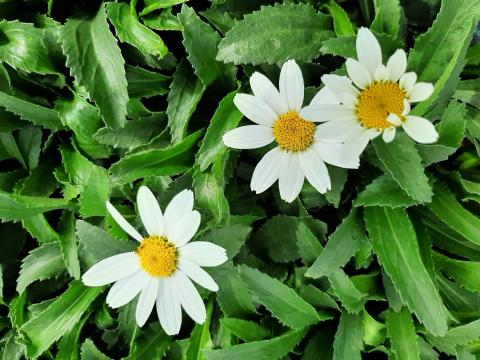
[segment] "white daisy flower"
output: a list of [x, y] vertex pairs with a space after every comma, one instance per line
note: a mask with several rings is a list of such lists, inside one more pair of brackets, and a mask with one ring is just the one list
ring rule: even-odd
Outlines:
[[305, 118], [315, 121], [330, 121], [322, 126], [335, 132], [338, 140], [345, 141], [344, 154], [341, 158], [358, 157], [367, 145], [370, 140], [381, 134], [385, 142], [390, 142], [395, 138], [396, 127], [402, 126], [405, 132], [414, 140], [420, 143], [434, 143], [438, 138], [438, 134], [431, 122], [421, 117], [409, 115], [411, 103], [423, 101], [430, 97], [433, 91], [433, 85], [425, 82], [416, 82], [418, 76], [413, 72], [406, 72], [407, 64], [407, 58], [404, 50], [398, 49], [388, 60], [386, 66], [382, 64], [382, 55], [379, 43], [370, 30], [362, 27], [358, 32], [356, 43], [358, 61], [350, 58], [346, 60], [346, 65], [348, 76], [330, 75], [322, 75], [322, 81], [328, 89], [334, 93], [341, 101], [340, 105], [313, 104], [304, 109], [300, 114]]
[[197, 323], [204, 323], [206, 316], [206, 310], [203, 301], [191, 280], [212, 291], [218, 291], [218, 286], [209, 274], [200, 267], [218, 266], [227, 260], [225, 249], [212, 243], [200, 241], [189, 242], [196, 232], [200, 224], [200, 213], [193, 209], [194, 196], [191, 191], [185, 190], [176, 195], [171, 201], [163, 214], [155, 197], [147, 187], [141, 186], [137, 195], [137, 203], [140, 216], [148, 235], [144, 237], [128, 223], [116, 209], [107, 201], [107, 209], [119, 226], [140, 243], [136, 251], [119, 254], [102, 260], [89, 269], [82, 277], [83, 283], [88, 286], [101, 286], [115, 282], [106, 298], [107, 304], [114, 308], [121, 307], [132, 300], [140, 293], [136, 309], [136, 321], [139, 326], [143, 326], [149, 317], [155, 304], [160, 324], [168, 335], [178, 334], [182, 320], [181, 307]]
[[[330, 135], [332, 131], [323, 132], [316, 126], [315, 121], [326, 121], [319, 119], [311, 121], [302, 116], [302, 108], [304, 97], [304, 83], [301, 70], [294, 60], [289, 60], [283, 64], [280, 75], [279, 86], [280, 92], [268, 78], [256, 71], [251, 77], [250, 84], [254, 95], [244, 94], [237, 94], [234, 99], [235, 105], [245, 116], [256, 124], [237, 128], [226, 133], [223, 137], [225, 145], [237, 149], [250, 149], [263, 147], [275, 141], [277, 146], [265, 154], [256, 167], [251, 180], [251, 189], [258, 194], [266, 190], [278, 180], [281, 199], [291, 203], [301, 191], [305, 177], [320, 193], [324, 193], [331, 189], [330, 177], [325, 163], [345, 168], [359, 168], [358, 158], [343, 162], [340, 158], [340, 151], [343, 144]], [[339, 100], [332, 92], [324, 88], [312, 99], [311, 104], [320, 104], [339, 105]]]

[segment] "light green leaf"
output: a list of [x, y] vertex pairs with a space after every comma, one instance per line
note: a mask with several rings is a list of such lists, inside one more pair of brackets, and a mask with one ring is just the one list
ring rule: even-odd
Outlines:
[[191, 150], [203, 132], [201, 129], [185, 138], [182, 142], [165, 149], [157, 149], [149, 150], [125, 156], [119, 161], [113, 164], [110, 169], [112, 176], [112, 181], [116, 184], [124, 184], [143, 177], [164, 175], [169, 176], [177, 175], [188, 170], [193, 162], [193, 154]]
[[404, 209], [390, 209], [378, 207], [369, 207], [364, 210], [366, 223], [374, 251], [379, 262], [390, 278], [403, 301], [432, 334], [439, 335], [445, 334], [447, 330], [447, 312], [441, 300], [437, 290], [424, 265], [421, 260], [415, 232], [408, 216]]
[[51, 242], [43, 244], [29, 252], [29, 253], [22, 261], [20, 273], [17, 282], [17, 286], [16, 288], [18, 293], [23, 293], [27, 286], [35, 281], [48, 279], [50, 278], [57, 277], [65, 272], [65, 265], [63, 260], [59, 242]]
[[436, 267], [442, 270], [448, 278], [450, 278], [460, 285], [471, 291], [480, 292], [480, 262], [468, 261], [453, 259], [443, 255], [437, 252], [433, 252], [433, 257]]
[[0, 22], [0, 31], [2, 34], [2, 42], [0, 46], [0, 61], [6, 63], [14, 68], [28, 72], [35, 72], [41, 74], [53, 74], [57, 73], [56, 69], [49, 56], [47, 50], [42, 42], [43, 35], [43, 30], [35, 27], [30, 23], [25, 23], [17, 21], [8, 21], [4, 20]]
[[189, 345], [186, 352], [186, 356], [188, 360], [203, 360], [202, 351], [204, 349], [208, 349], [212, 347], [212, 344], [210, 330], [212, 314], [213, 306], [213, 302], [211, 298], [206, 305], [206, 321], [202, 324], [196, 324], [190, 336]]
[[342, 269], [337, 269], [328, 276], [328, 279], [330, 283], [335, 296], [339, 299], [345, 309], [350, 313], [358, 313], [363, 310], [366, 300], [366, 294], [361, 293], [355, 286], [351, 280], [345, 273]]
[[13, 220], [21, 220], [35, 215], [54, 210], [69, 208], [68, 200], [43, 197], [28, 196], [13, 194], [2, 191], [0, 191], [0, 218], [6, 221]]
[[85, 312], [93, 301], [102, 291], [103, 287], [91, 288], [87, 288], [78, 281], [72, 281], [68, 289], [39, 314], [25, 323], [19, 330], [24, 338], [27, 346], [27, 355], [30, 357], [37, 357], [50, 347], [56, 341], [75, 326]]
[[130, 6], [125, 3], [109, 3], [106, 7], [108, 18], [114, 26], [116, 31], [116, 34], [120, 41], [130, 44], [134, 46], [143, 53], [152, 55], [161, 58], [168, 53], [168, 49], [159, 35], [147, 27], [140, 23], [135, 13], [131, 11]]
[[69, 274], [76, 279], [80, 279], [80, 266], [78, 256], [77, 239], [75, 233], [75, 218], [73, 212], [64, 212], [64, 213], [61, 219], [61, 227], [58, 234], [59, 235], [60, 245], [62, 256], [63, 259]]
[[195, 73], [206, 87], [217, 81], [221, 83], [223, 87], [232, 88], [234, 84], [236, 71], [236, 67], [222, 63], [216, 60], [218, 43], [220, 43], [220, 35], [213, 30], [209, 25], [201, 20], [192, 8], [183, 4], [181, 12], [177, 16], [183, 28], [183, 43], [188, 53], [187, 57], [194, 69]]
[[406, 134], [398, 134], [393, 142], [387, 144], [381, 139], [375, 139], [373, 143], [377, 156], [385, 167], [388, 172], [403, 190], [414, 199], [423, 202], [430, 202], [432, 195], [432, 191], [422, 165], [420, 156], [415, 148], [413, 141], [408, 138]]
[[354, 208], [348, 216], [344, 218], [341, 224], [337, 227], [335, 231], [330, 237], [323, 250], [312, 266], [306, 271], [305, 276], [316, 278], [328, 275], [335, 271], [339, 268], [344, 266], [349, 260], [359, 250], [361, 242], [368, 242], [368, 239], [366, 239], [364, 225], [362, 219], [358, 216], [358, 212]]
[[382, 206], [392, 208], [403, 207], [407, 207], [420, 204], [421, 202], [410, 197], [398, 184], [388, 172], [374, 179], [363, 191], [359, 193], [355, 202], [355, 206]]
[[408, 360], [420, 360], [420, 352], [418, 344], [413, 321], [408, 309], [403, 308], [399, 313], [389, 310], [387, 314], [387, 331], [391, 344], [391, 348], [397, 359]]
[[19, 130], [17, 137], [17, 142], [19, 149], [23, 156], [30, 171], [34, 170], [38, 166], [41, 149], [42, 135], [42, 131], [39, 127], [33, 126], [27, 126]]
[[465, 345], [480, 338], [480, 320], [475, 320], [475, 321], [449, 329], [447, 333], [442, 337], [428, 337], [428, 340], [436, 347], [442, 351], [446, 352], [449, 354], [455, 354], [455, 348], [460, 345]]
[[131, 98], [142, 97], [146, 97], [146, 98], [159, 95], [163, 95], [168, 93], [168, 84], [170, 81], [170, 77], [161, 74], [157, 72], [150, 71], [138, 66], [134, 66], [126, 65], [126, 76], [128, 84], [128, 92]]
[[439, 182], [436, 182], [434, 186], [434, 196], [431, 204], [428, 204], [428, 208], [436, 215], [438, 219], [473, 243], [480, 245], [480, 219], [475, 215], [466, 209], [457, 201], [455, 197], [446, 186]]
[[187, 0], [146, 0], [145, 2], [146, 6], [145, 7], [140, 14], [140, 16], [143, 16], [160, 9], [172, 7], [172, 6], [186, 2]]
[[271, 64], [285, 61], [286, 59], [310, 60], [319, 55], [319, 50], [324, 40], [331, 38], [333, 34], [329, 27], [328, 18], [323, 14], [315, 11], [310, 5], [287, 3], [263, 7], [258, 11], [245, 15], [243, 20], [237, 22], [221, 41], [217, 58], [223, 61], [238, 64], [258, 64], [266, 62]]
[[262, 340], [270, 337], [270, 332], [262, 326], [254, 322], [241, 319], [229, 318], [221, 318], [220, 321], [221, 326], [225, 328], [240, 339], [245, 342], [250, 342]]
[[231, 348], [215, 350], [205, 350], [203, 353], [206, 360], [223, 360], [227, 359], [232, 360], [242, 360], [246, 359], [265, 360], [275, 360], [280, 359], [290, 352], [303, 338], [305, 336], [307, 329], [301, 329], [299, 330], [291, 330], [277, 337], [268, 340], [256, 341], [233, 346]]
[[88, 312], [85, 316], [72, 327], [72, 329], [65, 333], [65, 334], [58, 343], [58, 351], [56, 355], [56, 360], [79, 360], [79, 352], [80, 334], [82, 330], [84, 325], [88, 318], [90, 314]]
[[172, 342], [170, 338], [163, 330], [158, 323], [153, 323], [146, 329], [142, 331], [142, 335], [135, 341], [128, 356], [123, 360], [133, 360], [156, 359], [161, 359]]
[[48, 108], [10, 95], [0, 91], [0, 106], [2, 106], [8, 111], [18, 116], [22, 119], [29, 121], [35, 125], [43, 126], [48, 129], [55, 130], [63, 129], [64, 127], [59, 117], [57, 112], [53, 109]]
[[223, 143], [222, 137], [228, 131], [236, 128], [243, 116], [237, 109], [233, 103], [233, 99], [237, 91], [233, 91], [223, 98], [219, 104], [211, 121], [196, 157], [196, 162], [200, 167], [200, 171], [205, 171], [214, 161], [222, 156], [228, 149]]
[[262, 304], [282, 323], [292, 328], [300, 329], [316, 323], [321, 320], [315, 309], [301, 298], [294, 290], [281, 282], [255, 269], [242, 265], [239, 268], [242, 279], [255, 297]]
[[81, 350], [80, 357], [81, 355], [81, 360], [110, 360], [110, 358], [105, 355], [97, 348], [92, 340], [88, 338], [85, 341], [82, 345]]
[[298, 250], [304, 264], [307, 265], [311, 265], [317, 258], [321, 254], [323, 247], [319, 240], [315, 235], [304, 222], [299, 222], [296, 231], [296, 242]]
[[183, 140], [187, 129], [189, 120], [195, 110], [198, 103], [202, 97], [206, 88], [198, 78], [194, 75], [190, 66], [186, 61], [182, 61], [178, 66], [173, 76], [173, 80], [170, 86], [170, 92], [167, 99], [168, 103], [166, 113], [168, 117], [168, 125], [173, 141], [177, 143]]
[[213, 217], [216, 224], [220, 223], [227, 222], [230, 216], [228, 200], [225, 196], [224, 189], [219, 184], [214, 175], [210, 173], [203, 173], [196, 171], [193, 176], [193, 186], [195, 194], [195, 198], [201, 208], [209, 211]]
[[394, 38], [398, 38], [400, 29], [400, 23], [402, 12], [399, 0], [374, 0], [375, 11], [376, 15], [370, 27], [374, 31], [380, 33], [385, 33], [390, 35]]
[[78, 83], [87, 89], [91, 97], [96, 103], [107, 126], [114, 128], [119, 128], [124, 126], [126, 119], [126, 108], [128, 100], [127, 83], [125, 76], [124, 61], [114, 36], [110, 31], [106, 20], [105, 7], [102, 5], [93, 19], [81, 19], [71, 18], [66, 22], [61, 34], [63, 52], [67, 58], [67, 65]]
[[64, 168], [69, 178], [71, 183], [79, 187], [80, 193], [79, 203], [80, 205], [80, 212], [83, 217], [98, 216], [104, 216], [106, 212], [105, 204], [109, 197], [110, 189], [109, 178], [106, 170], [92, 163], [78, 152], [66, 146], [61, 146], [60, 151]]
[[336, 1], [331, 0], [330, 2], [325, 5], [329, 11], [333, 19], [334, 31], [337, 36], [355, 36], [354, 26], [351, 22], [348, 15], [342, 7], [335, 2]]
[[333, 360], [361, 360], [361, 352], [363, 349], [362, 337], [363, 339], [363, 327], [362, 314], [354, 315], [346, 312], [342, 312], [337, 330], [335, 335], [335, 339], [333, 345]]

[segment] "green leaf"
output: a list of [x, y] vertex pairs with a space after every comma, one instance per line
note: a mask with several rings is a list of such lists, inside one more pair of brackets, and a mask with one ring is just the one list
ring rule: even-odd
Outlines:
[[394, 38], [398, 38], [400, 29], [400, 23], [402, 12], [399, 0], [374, 0], [375, 11], [376, 15], [370, 27], [374, 31], [380, 33], [385, 33], [390, 35]]
[[432, 191], [422, 165], [420, 157], [413, 142], [404, 134], [398, 134], [393, 142], [387, 144], [383, 140], [379, 139], [374, 140], [373, 143], [377, 156], [385, 167], [387, 171], [404, 191], [412, 198], [421, 202], [430, 202], [432, 195]]
[[462, 260], [452, 259], [437, 252], [433, 252], [433, 257], [436, 267], [442, 270], [448, 278], [450, 278], [460, 285], [471, 291], [480, 292], [480, 262], [466, 261]]
[[251, 230], [250, 226], [242, 224], [230, 224], [225, 225], [220, 228], [210, 230], [195, 240], [210, 242], [218, 245], [222, 247], [226, 250], [228, 258], [231, 259], [237, 254], [249, 235]]
[[17, 285], [16, 289], [19, 294], [23, 293], [27, 286], [35, 281], [48, 279], [50, 278], [57, 277], [65, 272], [65, 265], [63, 261], [59, 242], [51, 242], [43, 244], [29, 252], [29, 253], [22, 261], [20, 273], [17, 281]]
[[152, 12], [160, 9], [172, 7], [172, 6], [186, 2], [187, 0], [146, 0], [145, 3], [147, 5], [142, 11], [139, 16], [143, 16]]
[[352, 360], [361, 360], [361, 352], [363, 349], [362, 337], [363, 339], [363, 327], [362, 314], [354, 315], [346, 312], [342, 312], [337, 330], [335, 335], [335, 339], [333, 345], [333, 360], [343, 360], [347, 359]]
[[227, 62], [233, 62], [237, 64], [258, 64], [266, 62], [271, 64], [293, 59], [309, 61], [319, 55], [319, 50], [324, 40], [330, 38], [333, 34], [329, 28], [328, 18], [323, 14], [315, 11], [311, 6], [304, 4], [287, 4], [263, 7], [258, 11], [245, 15], [243, 20], [237, 22], [220, 43], [217, 59]]
[[431, 27], [427, 32], [416, 39], [414, 48], [409, 55], [408, 68], [417, 73], [419, 81], [437, 82], [449, 63], [461, 47], [459, 44], [464, 44], [472, 34], [470, 33], [473, 22], [478, 20], [480, 13], [480, 3], [476, 0], [460, 0], [458, 1], [443, 1], [438, 15]]
[[256, 341], [263, 340], [270, 337], [270, 332], [262, 326], [254, 322], [241, 319], [229, 318], [221, 318], [220, 321], [221, 326], [228, 330], [234, 335], [240, 339], [245, 342], [251, 342]]
[[64, 213], [61, 219], [61, 227], [59, 233], [60, 246], [63, 259], [69, 274], [76, 279], [80, 279], [80, 266], [78, 256], [77, 239], [75, 233], [75, 218], [73, 212], [64, 212]]
[[21, 153], [16, 140], [12, 133], [10, 132], [3, 132], [5, 133], [0, 133], [0, 142], [3, 146], [6, 152], [9, 156], [9, 158], [15, 159], [21, 164], [24, 169], [27, 169], [27, 165]]
[[67, 58], [67, 65], [78, 83], [87, 89], [91, 97], [96, 103], [107, 126], [114, 128], [124, 127], [126, 119], [126, 108], [128, 100], [127, 83], [125, 76], [124, 61], [115, 38], [109, 29], [105, 12], [105, 7], [102, 5], [93, 19], [82, 19], [70, 18], [66, 23], [61, 33], [63, 51]]
[[110, 358], [105, 355], [97, 348], [92, 340], [88, 338], [85, 341], [82, 345], [81, 350], [81, 360], [109, 360]]
[[292, 328], [300, 329], [316, 323], [321, 320], [317, 312], [311, 305], [306, 302], [291, 288], [277, 280], [255, 269], [243, 265], [239, 267], [242, 279], [250, 290], [260, 303], [264, 305], [272, 314], [276, 318], [282, 323]]
[[0, 191], [0, 218], [5, 221], [14, 220], [21, 220], [35, 215], [54, 210], [69, 208], [68, 200], [43, 197], [28, 196], [13, 194], [2, 191]]
[[302, 340], [306, 333], [307, 329], [301, 329], [299, 330], [291, 330], [277, 337], [272, 338], [268, 340], [256, 341], [233, 346], [231, 348], [215, 350], [204, 350], [203, 354], [206, 360], [225, 360], [223, 359], [236, 360], [252, 359], [259, 360], [275, 360], [283, 358], [287, 354]]
[[193, 155], [191, 150], [203, 132], [201, 129], [185, 138], [182, 142], [165, 149], [157, 149], [149, 150], [125, 156], [119, 161], [113, 164], [110, 169], [112, 176], [112, 182], [116, 184], [124, 184], [143, 177], [164, 175], [169, 176], [177, 175], [188, 170], [193, 162]]
[[438, 219], [473, 243], [480, 245], [480, 219], [475, 215], [466, 209], [457, 201], [455, 197], [446, 186], [439, 182], [434, 183], [434, 196], [431, 203], [427, 207], [435, 214]]
[[128, 92], [131, 98], [142, 97], [146, 97], [146, 98], [159, 95], [163, 95], [168, 93], [168, 84], [170, 81], [170, 77], [161, 74], [157, 72], [150, 71], [138, 66], [134, 66], [126, 65], [126, 77], [128, 84]]
[[41, 151], [42, 133], [41, 129], [39, 127], [31, 126], [27, 126], [18, 131], [17, 142], [19, 149], [23, 156], [30, 171], [34, 170], [37, 166], [39, 162], [40, 153]]
[[466, 324], [451, 328], [443, 337], [428, 337], [429, 342], [433, 343], [435, 347], [441, 350], [450, 354], [455, 354], [455, 348], [460, 345], [465, 345], [478, 340], [480, 337], [480, 320], [476, 320]]
[[217, 54], [217, 48], [220, 41], [220, 35], [216, 32], [206, 23], [201, 20], [192, 8], [183, 4], [181, 12], [177, 16], [183, 28], [182, 32], [183, 36], [183, 43], [188, 53], [187, 57], [194, 69], [195, 73], [206, 87], [217, 81], [221, 83], [223, 87], [232, 88], [234, 84], [236, 72], [236, 67], [222, 63], [216, 60]]
[[204, 171], [217, 159], [224, 155], [228, 148], [223, 143], [222, 138], [225, 133], [232, 129], [236, 128], [243, 116], [241, 112], [237, 110], [233, 102], [236, 91], [233, 91], [224, 97], [219, 104], [211, 120], [211, 121], [196, 157], [196, 163], [200, 166], [200, 170]]
[[297, 248], [302, 260], [305, 265], [311, 265], [317, 258], [321, 253], [323, 249], [323, 246], [315, 235], [304, 222], [299, 222], [296, 231]]
[[121, 253], [135, 250], [139, 243], [121, 241], [111, 238], [109, 234], [104, 230], [89, 223], [82, 220], [77, 220], [76, 225], [76, 232], [79, 242], [79, 254], [81, 259], [88, 268], [101, 260], [114, 255]]
[[337, 269], [328, 276], [328, 279], [331, 285], [331, 289], [332, 289], [335, 295], [340, 301], [345, 309], [350, 313], [358, 313], [363, 310], [366, 300], [366, 295], [362, 293], [356, 288], [354, 284], [351, 280], [345, 273], [342, 269]]
[[357, 211], [353, 209], [348, 216], [344, 218], [341, 224], [337, 227], [335, 231], [330, 237], [323, 250], [312, 266], [306, 271], [305, 276], [316, 278], [329, 275], [339, 268], [344, 266], [349, 260], [359, 250], [361, 242], [368, 242], [368, 239], [366, 239], [364, 225], [362, 220], [358, 215]]
[[89, 156], [95, 158], [107, 157], [109, 153], [108, 149], [103, 145], [98, 143], [93, 136], [98, 129], [102, 126], [100, 115], [97, 108], [75, 93], [74, 94], [72, 99], [61, 98], [56, 103], [55, 108], [63, 124], [71, 130], [72, 130], [75, 135], [76, 142], [79, 148]]
[[448, 312], [443, 305], [437, 290], [424, 265], [421, 260], [415, 232], [408, 216], [403, 208], [392, 209], [377, 207], [369, 207], [364, 210], [367, 228], [372, 242], [373, 249], [377, 256], [379, 262], [392, 281], [402, 300], [433, 335], [442, 335], [446, 333], [447, 329], [446, 317]]
[[387, 332], [390, 339], [392, 352], [396, 355], [396, 359], [415, 360], [420, 360], [420, 352], [418, 344], [413, 321], [408, 309], [403, 308], [399, 313], [389, 310], [387, 314]]
[[171, 343], [170, 337], [165, 334], [165, 333], [158, 323], [151, 324], [147, 329], [142, 331], [142, 335], [135, 341], [128, 356], [123, 360], [133, 360], [156, 359], [161, 359], [170, 345]]
[[80, 207], [80, 212], [83, 217], [98, 216], [104, 216], [106, 212], [105, 204], [109, 197], [110, 187], [108, 173], [104, 168], [97, 166], [89, 161], [75, 150], [63, 145], [60, 149], [63, 165], [71, 183], [79, 187], [80, 193], [80, 197], [79, 201]]
[[177, 143], [183, 140], [185, 136], [190, 118], [195, 110], [204, 93], [206, 88], [202, 83], [200, 79], [195, 76], [191, 67], [186, 61], [182, 61], [178, 66], [173, 76], [173, 80], [170, 86], [170, 91], [167, 99], [168, 103], [166, 113], [168, 117], [168, 124], [173, 142]]
[[57, 73], [54, 66], [42, 41], [44, 33], [42, 29], [34, 27], [33, 24], [16, 21], [8, 21], [4, 20], [0, 22], [0, 31], [2, 34], [2, 42], [0, 46], [0, 61], [6, 63], [14, 68], [28, 72], [35, 72], [41, 74], [53, 74]]
[[109, 3], [106, 7], [108, 18], [114, 26], [116, 31], [116, 34], [120, 41], [132, 45], [143, 53], [152, 55], [161, 58], [168, 53], [168, 49], [159, 35], [147, 27], [140, 23], [135, 13], [130, 10], [130, 6], [125, 3]]
[[390, 208], [407, 207], [420, 204], [421, 202], [410, 197], [398, 184], [388, 172], [374, 179], [363, 191], [359, 193], [355, 202], [355, 206], [382, 206]]
[[351, 22], [348, 15], [343, 8], [334, 1], [331, 1], [325, 5], [330, 13], [333, 19], [334, 31], [337, 36], [355, 36], [354, 26]]
[[210, 173], [205, 173], [195, 172], [193, 178], [193, 185], [195, 194], [195, 198], [201, 208], [208, 210], [212, 215], [216, 223], [228, 222], [230, 215], [228, 200], [225, 196], [224, 189], [219, 184], [214, 175]]
[[79, 360], [79, 352], [80, 334], [82, 330], [84, 325], [88, 318], [90, 314], [88, 312], [85, 316], [72, 327], [72, 329], [65, 333], [65, 334], [58, 343], [58, 351], [56, 355], [56, 360]]
[[42, 106], [33, 103], [10, 95], [0, 91], [0, 106], [2, 106], [8, 111], [20, 117], [20, 118], [31, 122], [35, 125], [39, 125], [52, 130], [56, 130], [63, 129], [64, 127], [56, 111], [52, 109]]
[[39, 314], [24, 324], [20, 329], [21, 334], [25, 339], [27, 347], [27, 355], [30, 357], [37, 357], [50, 347], [56, 341], [75, 326], [85, 312], [93, 301], [102, 291], [103, 287], [91, 288], [86, 287], [78, 281], [73, 281], [65, 292], [54, 300], [48, 307]]
[[211, 298], [207, 304], [206, 309], [206, 313], [207, 313], [205, 322], [202, 324], [196, 324], [190, 336], [189, 345], [187, 349], [186, 354], [187, 359], [192, 360], [203, 360], [202, 351], [203, 349], [212, 348], [210, 329], [213, 306], [213, 302]]

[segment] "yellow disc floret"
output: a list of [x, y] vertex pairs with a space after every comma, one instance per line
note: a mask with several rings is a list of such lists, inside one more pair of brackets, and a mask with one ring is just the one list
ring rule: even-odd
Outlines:
[[375, 82], [360, 93], [356, 109], [357, 115], [363, 127], [368, 128], [384, 129], [392, 126], [387, 120], [388, 115], [392, 113], [401, 117], [404, 107], [405, 92], [401, 89], [397, 83], [389, 82]]
[[146, 272], [152, 276], [159, 277], [166, 277], [171, 275], [176, 269], [177, 251], [176, 247], [165, 238], [156, 236], [151, 236], [144, 239], [137, 249], [137, 253], [140, 259], [140, 265]]
[[290, 111], [280, 116], [273, 126], [273, 133], [276, 141], [281, 149], [292, 151], [302, 151], [307, 149], [312, 143], [315, 129], [315, 124], [300, 117], [298, 113], [294, 111]]

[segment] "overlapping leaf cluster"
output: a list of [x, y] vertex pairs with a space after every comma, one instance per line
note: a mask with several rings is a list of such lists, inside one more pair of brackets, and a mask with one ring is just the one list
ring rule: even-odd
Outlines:
[[[101, 2], [23, 1], [7, 0], [0, 2], [0, 120], [0, 353], [3, 359], [39, 358], [56, 359], [278, 359], [476, 359], [480, 341], [480, 47], [477, 24], [480, 19], [480, 1], [472, 0], [249, 1], [225, 0], [198, 1], [168, 0]], [[355, 55], [355, 31], [360, 26], [369, 26], [381, 42], [385, 59], [398, 47], [408, 51], [408, 68], [436, 86], [432, 97], [416, 106], [412, 113], [433, 119], [441, 138], [435, 145], [417, 145], [402, 133], [390, 144], [375, 140], [363, 155], [360, 170], [331, 169], [332, 191], [322, 196], [306, 183], [299, 198], [292, 205], [281, 202], [276, 187], [258, 196], [250, 192], [249, 179], [263, 151], [231, 151], [222, 144], [221, 136], [243, 120], [232, 99], [237, 91], [249, 92], [248, 76], [258, 70], [276, 79], [282, 62], [292, 58], [300, 62], [307, 87], [306, 98], [311, 98], [319, 87], [322, 73], [344, 73], [343, 59]], [[217, 294], [202, 293], [207, 305], [207, 322], [199, 326], [185, 320], [181, 333], [173, 339], [164, 334], [154, 316], [142, 330], [134, 324], [135, 302], [113, 311], [105, 305], [106, 288], [87, 288], [79, 281], [81, 273], [102, 258], [136, 248], [108, 214], [104, 203], [109, 198], [132, 224], [139, 225], [134, 206], [135, 192], [141, 184], [149, 185], [164, 206], [180, 189], [193, 188], [203, 224], [195, 240], [207, 240], [225, 247], [230, 261], [210, 272], [221, 288]]]

